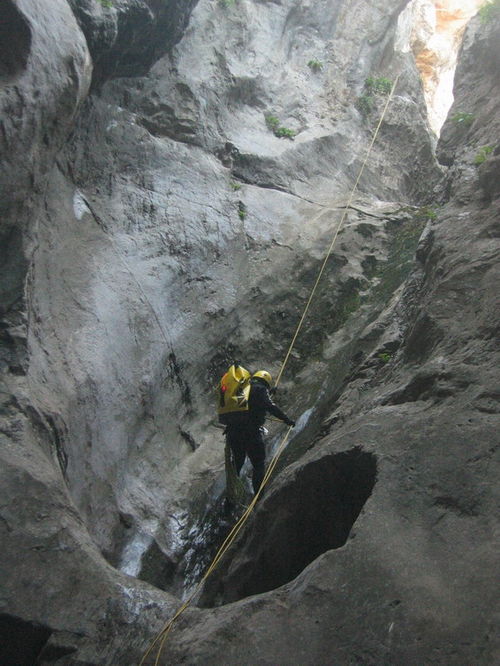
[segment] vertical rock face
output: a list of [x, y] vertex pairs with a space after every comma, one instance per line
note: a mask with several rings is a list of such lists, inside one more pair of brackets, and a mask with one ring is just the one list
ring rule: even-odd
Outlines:
[[[188, 654], [193, 663], [214, 663], [223, 648], [227, 663], [362, 663], [419, 664], [428, 657], [440, 664], [492, 663], [499, 647], [494, 638], [495, 506], [498, 502], [498, 439], [495, 430], [499, 407], [498, 374], [498, 188], [497, 148], [475, 158], [486, 137], [498, 137], [498, 116], [487, 106], [499, 95], [497, 71], [499, 14], [493, 14], [490, 22], [474, 21], [463, 46], [455, 86], [455, 100], [438, 152], [450, 167], [445, 188], [447, 194], [436, 218], [423, 234], [417, 251], [418, 267], [384, 314], [358, 337], [378, 341], [369, 355], [363, 356], [338, 394], [311, 451], [277, 477], [227, 561], [205, 589], [203, 604], [218, 604], [250, 597], [204, 615], [204, 635], [198, 639], [195, 617], [174, 635], [168, 657], [174, 662]], [[332, 542], [346, 521], [343, 512], [354, 506], [352, 489], [367, 489], [366, 503], [347, 541]], [[301, 534], [308, 535], [312, 553], [320, 539], [325, 552], [297, 577], [293, 567], [301, 555]], [[376, 459], [376, 479], [372, 487], [366, 485], [366, 466], [356, 459], [355, 446]], [[475, 116], [466, 128], [457, 129], [457, 112]], [[272, 593], [251, 596], [280, 584]], [[286, 532], [295, 518], [298, 531]], [[339, 478], [327, 480], [332, 466]], [[315, 466], [321, 472], [308, 479]]]
[[[197, 5], [189, 30], [175, 51], [158, 62], [147, 77], [110, 81], [87, 100], [68, 145], [50, 176], [39, 227], [37, 257], [33, 269], [33, 312], [30, 377], [39, 408], [57, 423], [70, 491], [101, 549], [114, 564], [119, 562], [122, 543], [144, 532], [154, 534], [166, 555], [175, 561], [178, 526], [190, 504], [202, 501], [220, 454], [220, 432], [211, 426], [211, 390], [222, 367], [236, 354], [251, 364], [277, 365], [296, 321], [303, 296], [290, 293], [290, 281], [308, 286], [361, 161], [384, 101], [380, 95], [371, 115], [364, 119], [354, 107], [367, 76], [406, 68], [401, 87], [382, 125], [383, 148], [375, 152], [364, 177], [365, 207], [352, 213], [349, 254], [344, 249], [337, 260], [342, 279], [332, 275], [328, 302], [338, 290], [348, 311], [357, 308], [367, 282], [365, 254], [384, 264], [388, 251], [388, 231], [406, 218], [399, 198], [416, 202], [426, 188], [425, 175], [436, 176], [415, 70], [410, 60], [391, 51], [396, 15], [387, 17], [385, 9], [374, 4], [372, 18], [353, 16], [337, 4], [306, 8], [296, 4], [223, 6], [215, 2]], [[294, 141], [274, 136], [265, 122], [270, 114], [296, 133]], [[317, 355], [330, 343], [326, 336], [340, 327], [342, 318], [324, 329]], [[308, 341], [294, 369], [307, 369]], [[386, 162], [385, 150], [401, 152], [399, 163]], [[314, 58], [324, 60], [323, 68], [315, 72], [307, 63]], [[354, 228], [368, 220], [377, 222], [358, 233]], [[312, 380], [304, 380], [303, 397], [309, 392]], [[357, 30], [361, 27], [371, 36], [368, 43]], [[408, 140], [402, 145], [398, 134], [404, 131]], [[295, 395], [296, 410], [304, 399]], [[325, 13], [332, 18], [323, 26]]]
[[2, 165], [2, 261], [0, 265], [2, 402], [0, 530], [4, 536], [0, 625], [3, 635], [24, 634], [29, 640], [6, 642], [5, 663], [111, 664], [136, 662], [146, 641], [176, 607], [174, 598], [117, 571], [145, 577], [163, 588], [182, 574], [190, 529], [216, 487], [222, 462], [221, 433], [213, 424], [211, 391], [219, 375], [236, 355], [250, 366], [277, 370], [376, 128], [386, 97], [366, 82], [399, 80], [317, 297], [283, 379], [282, 405], [301, 419], [283, 466], [234, 553], [204, 596], [205, 606], [265, 593], [223, 608], [192, 611], [167, 646], [169, 663], [246, 663], [419, 663], [432, 657], [439, 663], [487, 663], [493, 550], [490, 545], [495, 416], [499, 399], [494, 384], [495, 225], [498, 196], [495, 146], [477, 166], [474, 151], [494, 140], [498, 119], [479, 104], [462, 110], [476, 80], [493, 106], [497, 97], [497, 19], [468, 33], [457, 80], [455, 108], [475, 115], [466, 132], [449, 121], [439, 151], [448, 174], [435, 162], [418, 73], [411, 57], [395, 48], [398, 16], [407, 2], [372, 2], [362, 9], [345, 2], [216, 2], [56, 0], [37, 11], [29, 0], [6, 1], [0, 10], [2, 31], [17, 47], [1, 51]]

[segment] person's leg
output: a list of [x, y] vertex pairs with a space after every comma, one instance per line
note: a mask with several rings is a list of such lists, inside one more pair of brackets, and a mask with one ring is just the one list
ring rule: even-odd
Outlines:
[[256, 494], [263, 480], [265, 467], [265, 445], [262, 433], [260, 429], [250, 431], [248, 434], [247, 447], [247, 452], [253, 467], [252, 483], [254, 492]]
[[246, 455], [245, 448], [245, 437], [240, 429], [232, 428], [228, 428], [226, 434], [226, 439], [232, 453], [235, 469], [238, 476], [244, 463]]

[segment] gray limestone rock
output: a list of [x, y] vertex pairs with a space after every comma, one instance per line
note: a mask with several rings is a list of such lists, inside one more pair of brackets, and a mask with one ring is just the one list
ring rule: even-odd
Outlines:
[[158, 58], [171, 48], [181, 38], [189, 18], [190, 13], [197, 0], [169, 0], [162, 2], [155, 0], [68, 0], [78, 22], [86, 38], [94, 64], [94, 85], [98, 85], [107, 78], [135, 76], [145, 73]]
[[[498, 400], [497, 316], [498, 152], [495, 146], [480, 166], [473, 163], [479, 148], [494, 143], [499, 82], [494, 75], [498, 50], [497, 23], [473, 25], [463, 45], [453, 113], [479, 89], [474, 122], [462, 137], [449, 119], [439, 150], [448, 171], [436, 165], [419, 79], [411, 55], [395, 49], [397, 17], [407, 2], [373, 0], [365, 7], [329, 0], [156, 2], [152, 0], [52, 1], [4, 0], [0, 14], [17, 47], [1, 51], [2, 260], [0, 264], [1, 477], [0, 530], [3, 535], [0, 617], [5, 663], [134, 664], [175, 609], [183, 578], [194, 579], [186, 563], [222, 491], [223, 439], [212, 410], [213, 386], [236, 355], [250, 367], [277, 371], [369, 146], [387, 97], [375, 94], [369, 114], [358, 111], [368, 76], [400, 78], [325, 274], [283, 378], [279, 401], [299, 423], [269, 488], [227, 560], [204, 591], [204, 605], [225, 604], [219, 608], [192, 608], [179, 620], [165, 646], [163, 663], [246, 664], [487, 664], [493, 662], [494, 486]], [[269, 448], [278, 444], [282, 430], [272, 423]], [[292, 136], [276, 137], [270, 115]]]

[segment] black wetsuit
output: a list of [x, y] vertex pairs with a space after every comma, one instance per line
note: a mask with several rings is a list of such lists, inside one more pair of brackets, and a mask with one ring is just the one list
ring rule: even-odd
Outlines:
[[236, 425], [231, 425], [226, 428], [226, 436], [227, 442], [231, 449], [237, 474], [239, 475], [247, 454], [253, 467], [252, 483], [255, 494], [260, 486], [264, 476], [265, 456], [265, 446], [262, 427], [268, 412], [289, 425], [293, 423], [286, 415], [272, 400], [266, 383], [255, 377], [251, 382], [251, 388], [249, 396], [249, 407], [247, 419]]

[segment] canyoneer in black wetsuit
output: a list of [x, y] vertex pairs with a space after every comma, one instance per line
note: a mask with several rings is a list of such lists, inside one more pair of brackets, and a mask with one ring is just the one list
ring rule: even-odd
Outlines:
[[239, 475], [247, 455], [253, 467], [252, 482], [254, 493], [258, 492], [264, 476], [265, 462], [264, 422], [268, 413], [283, 421], [292, 428], [295, 424], [273, 401], [269, 392], [272, 381], [271, 374], [263, 369], [251, 375], [247, 418], [236, 424], [226, 426], [226, 439], [233, 455], [236, 472]]

